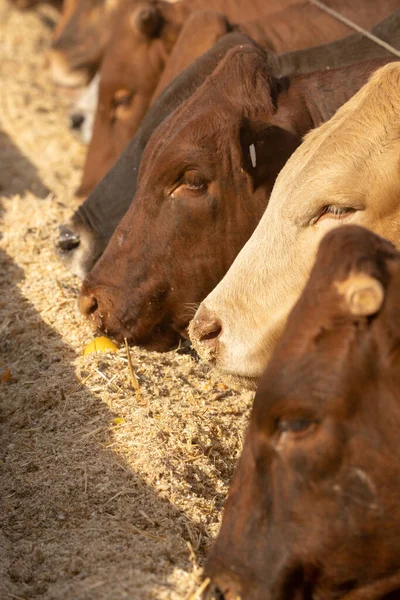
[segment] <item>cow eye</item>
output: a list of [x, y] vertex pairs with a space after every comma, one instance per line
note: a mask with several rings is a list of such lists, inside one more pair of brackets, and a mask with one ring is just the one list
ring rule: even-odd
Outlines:
[[182, 179], [182, 184], [188, 188], [194, 190], [198, 190], [206, 188], [206, 183], [203, 177], [199, 174], [195, 172], [186, 172]]
[[119, 90], [114, 94], [113, 103], [115, 108], [119, 106], [127, 106], [131, 103], [133, 95], [131, 91], [125, 90]]
[[280, 434], [287, 433], [291, 433], [299, 436], [303, 434], [307, 433], [313, 429], [316, 425], [316, 421], [309, 418], [303, 417], [298, 417], [300, 418], [279, 419], [277, 423], [277, 429]]
[[133, 93], [127, 90], [118, 90], [114, 95], [113, 99], [111, 113], [112, 111], [112, 123], [119, 119], [129, 118], [130, 114], [133, 97]]
[[182, 176], [176, 186], [169, 195], [173, 198], [176, 197], [181, 193], [189, 192], [190, 194], [195, 195], [203, 193], [207, 187], [207, 182], [201, 174], [195, 171], [186, 171]]
[[356, 209], [352, 207], [341, 206], [337, 205], [326, 205], [323, 209], [315, 219], [313, 224], [317, 223], [327, 218], [335, 219], [339, 220], [344, 219], [350, 216], [356, 212]]

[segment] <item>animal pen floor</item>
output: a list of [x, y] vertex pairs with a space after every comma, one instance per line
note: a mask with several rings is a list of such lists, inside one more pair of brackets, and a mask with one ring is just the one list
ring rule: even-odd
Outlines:
[[173, 352], [158, 354], [132, 348], [134, 369], [139, 380], [142, 398], [135, 396], [124, 347], [115, 354], [82, 357], [82, 350], [94, 335], [77, 312], [78, 279], [66, 272], [53, 252], [54, 230], [77, 206], [72, 194], [78, 183], [85, 150], [68, 130], [66, 116], [73, 94], [52, 85], [47, 72], [45, 52], [52, 36], [47, 24], [48, 11], [21, 13], [0, 0], [0, 210], [1, 214], [0, 269], [0, 596], [1, 600], [58, 599], [66, 600], [173, 599], [187, 599], [197, 587], [199, 567], [219, 526], [221, 509], [240, 450], [252, 394], [232, 392], [221, 381], [212, 379], [206, 367], [188, 355]]

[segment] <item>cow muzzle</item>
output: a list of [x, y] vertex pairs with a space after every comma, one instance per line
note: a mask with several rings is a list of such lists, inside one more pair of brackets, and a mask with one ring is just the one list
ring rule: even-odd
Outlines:
[[202, 304], [191, 322], [189, 328], [189, 332], [190, 338], [194, 346], [202, 358], [210, 362], [215, 362], [220, 346], [220, 339], [223, 331], [220, 319], [211, 311]]
[[71, 112], [69, 115], [69, 126], [72, 131], [75, 131], [80, 132], [83, 126], [85, 120], [85, 116], [83, 112], [75, 111], [77, 112]]
[[81, 291], [78, 300], [79, 310], [88, 321], [94, 330], [101, 332], [114, 337], [119, 341], [123, 341], [126, 337], [130, 342], [132, 338], [130, 328], [125, 325], [121, 312], [121, 304], [118, 291], [109, 286], [100, 285], [92, 279], [89, 273], [82, 284]]
[[71, 69], [66, 58], [61, 51], [52, 48], [49, 53], [50, 68], [51, 78], [55, 84], [65, 87], [79, 87], [87, 85], [90, 79], [91, 72], [89, 68], [83, 67]]
[[80, 311], [86, 318], [88, 318], [95, 313], [98, 309], [98, 302], [94, 295], [83, 295], [81, 294], [78, 300], [78, 303]]
[[79, 247], [80, 243], [80, 234], [63, 225], [58, 228], [58, 236], [55, 241], [56, 248], [60, 251], [64, 253], [69, 253], [75, 250]]
[[225, 600], [225, 596], [224, 594], [217, 585], [212, 584], [211, 583], [206, 590], [203, 595], [202, 600]]
[[[234, 575], [233, 577], [226, 573], [221, 573], [214, 576], [210, 576], [211, 581], [205, 589], [201, 600], [245, 600], [245, 596], [242, 595], [241, 585]], [[206, 571], [204, 575], [208, 575]]]
[[87, 318], [94, 329], [100, 330], [104, 330], [104, 307], [100, 307], [98, 299], [94, 291], [90, 290], [84, 281], [78, 300], [79, 311]]

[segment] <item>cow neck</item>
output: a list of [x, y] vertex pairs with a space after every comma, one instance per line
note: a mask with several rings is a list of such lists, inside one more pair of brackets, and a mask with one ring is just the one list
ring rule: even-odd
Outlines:
[[[330, 43], [301, 50], [282, 54], [277, 57], [278, 68], [280, 75], [287, 75], [293, 73], [305, 73], [328, 68], [336, 68], [366, 60], [388, 56], [387, 51], [383, 48], [360, 34], [354, 34]], [[397, 48], [400, 43], [400, 9], [375, 26], [371, 31], [380, 38]]]
[[[348, 101], [368, 80], [371, 74], [376, 70], [389, 62], [393, 62], [393, 58], [383, 58], [363, 62], [345, 67], [302, 75], [296, 75], [290, 78], [291, 83], [290, 88], [291, 92], [297, 99], [297, 103], [302, 105], [302, 116], [299, 120], [299, 132], [302, 136], [310, 129], [317, 127], [331, 118], [338, 108]], [[302, 131], [301, 128], [309, 125], [308, 129]]]

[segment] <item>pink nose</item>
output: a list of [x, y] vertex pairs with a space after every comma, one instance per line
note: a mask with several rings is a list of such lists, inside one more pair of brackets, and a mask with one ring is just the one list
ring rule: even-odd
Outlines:
[[190, 326], [190, 336], [192, 341], [199, 352], [205, 358], [210, 359], [215, 358], [218, 351], [219, 339], [222, 333], [222, 324], [220, 320], [213, 312], [208, 310], [205, 306], [201, 306], [197, 312]]

